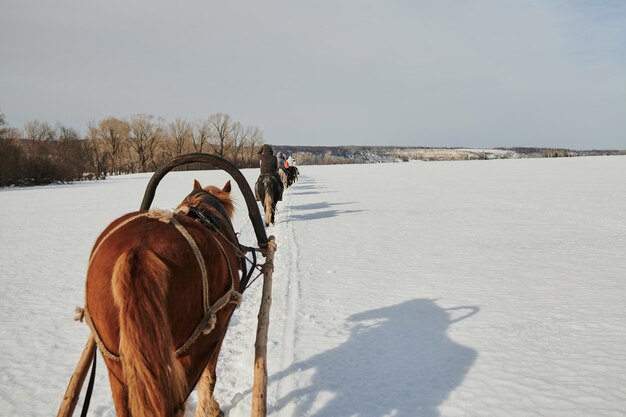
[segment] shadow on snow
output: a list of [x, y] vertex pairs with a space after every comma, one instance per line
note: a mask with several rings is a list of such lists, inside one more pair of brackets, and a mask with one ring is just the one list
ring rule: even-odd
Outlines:
[[309, 195], [325, 193], [336, 193], [337, 191], [332, 190], [328, 190], [328, 187], [323, 185], [317, 185], [317, 182], [309, 179], [305, 180], [301, 180], [297, 183], [293, 185], [293, 189], [292, 193], [295, 195]]
[[331, 209], [332, 207], [341, 205], [354, 204], [350, 202], [338, 203], [318, 202], [320, 203], [315, 203], [293, 206], [290, 207], [294, 210], [298, 211], [317, 210], [313, 212], [298, 214], [292, 214], [290, 217], [291, 220], [296, 220], [300, 221], [307, 220], [311, 220], [327, 218], [338, 216], [344, 214], [363, 212], [365, 210], [341, 210]]
[[[452, 341], [447, 335], [448, 326], [478, 313], [479, 307], [467, 306], [443, 309], [429, 299], [416, 299], [392, 306], [367, 311], [353, 315], [348, 318], [349, 339], [339, 346], [297, 363], [271, 377], [270, 382], [275, 383], [288, 376], [302, 372], [313, 373], [310, 378], [297, 378], [309, 381], [306, 386], [294, 390], [278, 400], [268, 411], [276, 412], [291, 403], [295, 404], [295, 415], [317, 417], [344, 415], [360, 417], [382, 417], [392, 415], [396, 417], [440, 417], [438, 408], [461, 383], [477, 357], [477, 351]], [[322, 393], [327, 400], [319, 410], [312, 410], [313, 406], [320, 403], [317, 398]]]

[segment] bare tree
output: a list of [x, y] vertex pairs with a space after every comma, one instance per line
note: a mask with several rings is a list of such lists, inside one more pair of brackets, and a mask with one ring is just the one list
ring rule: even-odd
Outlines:
[[209, 143], [214, 152], [220, 157], [224, 158], [228, 140], [233, 130], [234, 124], [229, 114], [222, 113], [215, 113], [208, 118], [211, 125], [213, 134], [211, 142]]
[[243, 160], [243, 148], [247, 141], [247, 137], [248, 131], [245, 127], [238, 122], [234, 122], [233, 125], [232, 132], [229, 138], [227, 147], [228, 153], [228, 159], [232, 162], [237, 166], [240, 166], [240, 164]]
[[246, 136], [247, 138], [246, 150], [245, 157], [246, 155], [245, 162], [246, 166], [257, 167], [259, 158], [258, 159], [257, 153], [259, 149], [263, 143], [263, 134], [259, 127], [255, 126], [246, 128], [249, 131]]
[[112, 173], [122, 173], [122, 165], [123, 151], [128, 141], [129, 125], [126, 121], [112, 117], [100, 121], [99, 126], [99, 135], [102, 140], [102, 144], [109, 158]]
[[93, 175], [93, 179], [105, 179], [107, 172], [107, 155], [102, 144], [102, 141], [98, 126], [93, 122], [88, 123], [88, 131], [84, 142], [83, 143], [83, 152], [86, 162], [86, 167]]
[[57, 140], [62, 141], [75, 141], [81, 139], [78, 130], [64, 125], [57, 121], [55, 128], [55, 136]]
[[210, 139], [212, 126], [209, 120], [202, 120], [196, 122], [192, 127], [191, 136], [192, 134], [192, 144], [195, 152], [203, 152], [205, 145], [207, 145]]
[[164, 135], [164, 129], [160, 119], [156, 120], [154, 116], [143, 114], [136, 114], [130, 117], [129, 126], [129, 134], [128, 138], [130, 147], [136, 156], [136, 169], [142, 172], [148, 171], [148, 166], [151, 162], [154, 168], [155, 163], [154, 159], [157, 148]]
[[10, 128], [6, 122], [5, 115], [0, 112], [0, 187], [2, 187], [16, 184], [24, 174], [24, 160], [25, 156], [23, 147], [19, 143], [20, 132], [16, 129]]
[[192, 131], [192, 127], [190, 123], [178, 117], [175, 121], [170, 123], [167, 130], [171, 148], [170, 153], [170, 157], [176, 157], [189, 152], [189, 145], [191, 141]]
[[76, 129], [69, 127], [57, 122], [55, 126], [55, 134], [56, 140], [51, 148], [52, 157], [56, 170], [57, 179], [61, 181], [72, 181], [81, 179], [84, 169], [85, 164], [80, 134]]
[[6, 117], [4, 113], [0, 113], [0, 140], [5, 139], [8, 135], [9, 129], [8, 125], [6, 121]]
[[53, 140], [56, 138], [55, 134], [55, 130], [46, 122], [42, 122], [38, 120], [34, 120], [26, 123], [24, 127], [25, 138], [32, 141], [38, 141]]

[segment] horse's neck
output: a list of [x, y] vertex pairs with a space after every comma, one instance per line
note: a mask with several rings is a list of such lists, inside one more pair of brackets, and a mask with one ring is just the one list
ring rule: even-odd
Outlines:
[[238, 240], [230, 218], [225, 208], [218, 198], [210, 194], [211, 198], [207, 199], [203, 198], [200, 204], [197, 205], [198, 209], [213, 222], [224, 235], [229, 240], [234, 244], [238, 245]]

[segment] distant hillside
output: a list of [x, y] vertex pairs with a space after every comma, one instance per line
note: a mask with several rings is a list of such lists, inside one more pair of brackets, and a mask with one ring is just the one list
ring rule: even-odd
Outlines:
[[606, 150], [575, 150], [548, 148], [509, 148], [487, 149], [405, 147], [367, 146], [310, 146], [274, 145], [274, 152], [281, 151], [287, 155], [292, 155], [299, 165], [350, 164], [393, 162], [400, 162], [412, 160], [433, 161], [456, 160], [477, 160], [552, 157], [568, 157], [598, 155], [613, 155], [626, 154], [626, 151]]

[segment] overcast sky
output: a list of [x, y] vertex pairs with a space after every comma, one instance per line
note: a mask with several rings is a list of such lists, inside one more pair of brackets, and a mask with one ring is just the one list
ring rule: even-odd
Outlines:
[[453, 146], [474, 147], [522, 146], [626, 149], [626, 0], [392, 0], [240, 1], [232, 0], [172, 1], [0, 0], [0, 109], [11, 126], [20, 127], [29, 120], [58, 121], [84, 131], [88, 122], [110, 116], [127, 117], [138, 112], [160, 116], [171, 122], [178, 116], [191, 121], [225, 111], [242, 124], [261, 127], [266, 142], [277, 144]]

